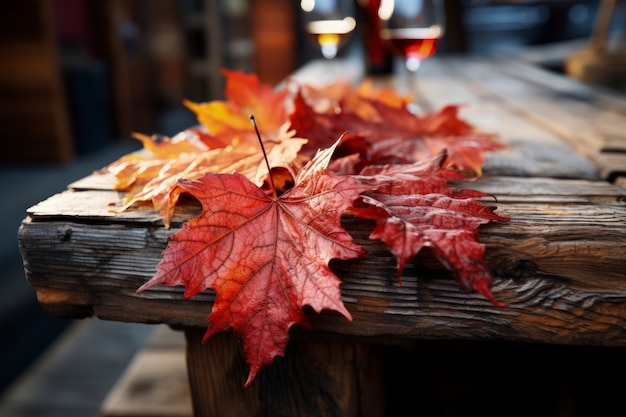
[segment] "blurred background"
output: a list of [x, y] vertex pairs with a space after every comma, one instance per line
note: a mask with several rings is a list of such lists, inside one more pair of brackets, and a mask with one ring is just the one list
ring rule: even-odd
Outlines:
[[[72, 322], [47, 316], [38, 307], [34, 292], [26, 283], [15, 236], [28, 207], [65, 188], [67, 184], [139, 147], [130, 137], [131, 132], [156, 133], [171, 136], [196, 122], [194, 115], [180, 103], [185, 98], [200, 102], [222, 98], [222, 67], [256, 73], [262, 82], [276, 84], [307, 61], [320, 58], [299, 25], [299, 0], [1, 0], [0, 7], [0, 173], [3, 189], [3, 203], [0, 207], [0, 364], [0, 390], [6, 389]], [[566, 42], [588, 42], [600, 1], [571, 0], [531, 1], [446, 0], [447, 31], [437, 54], [480, 54], [522, 51], [529, 47]], [[341, 53], [359, 56], [367, 66], [367, 0], [355, 0], [359, 9], [357, 32]], [[551, 61], [550, 70], [563, 71], [562, 61]]]
[[[113, 140], [128, 137], [131, 131], [154, 132], [171, 135], [195, 121], [181, 104], [183, 98], [199, 101], [221, 98], [223, 85], [221, 68], [239, 69], [257, 73], [263, 82], [275, 84], [310, 59], [319, 58], [298, 24], [299, 1], [293, 0], [112, 0], [104, 2], [81, 0], [5, 0], [0, 6], [1, 78], [2, 94], [0, 99], [3, 149], [0, 162], [10, 163], [67, 162], [80, 155], [102, 148]], [[437, 53], [488, 53], [589, 37], [599, 2], [586, 0], [517, 1], [447, 0], [448, 29]], [[352, 48], [359, 47], [367, 29], [366, 0], [353, 0], [359, 5], [360, 17], [357, 32], [350, 40]]]

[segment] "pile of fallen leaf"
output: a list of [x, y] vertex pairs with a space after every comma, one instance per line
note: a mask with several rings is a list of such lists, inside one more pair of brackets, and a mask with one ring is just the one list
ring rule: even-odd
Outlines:
[[[139, 288], [139, 292], [158, 284], [185, 286], [185, 299], [211, 288], [216, 294], [204, 341], [215, 333], [232, 328], [243, 345], [250, 371], [246, 386], [250, 384], [261, 367], [270, 364], [275, 356], [284, 354], [292, 324], [309, 325], [302, 306], [309, 305], [317, 312], [330, 308], [352, 320], [341, 299], [339, 279], [329, 267], [329, 260], [358, 258], [367, 254], [341, 225], [341, 216], [350, 215], [376, 222], [369, 238], [382, 240], [398, 261], [398, 280], [406, 261], [428, 246], [443, 266], [456, 275], [462, 288], [480, 293], [499, 306], [489, 290], [493, 279], [484, 261], [484, 246], [478, 240], [478, 226], [493, 221], [509, 220], [475, 199], [484, 193], [449, 187], [448, 181], [480, 176], [484, 153], [501, 147], [492, 134], [481, 132], [459, 118], [457, 106], [448, 106], [432, 114], [416, 115], [407, 108], [410, 99], [387, 89], [374, 89], [368, 81], [356, 88], [342, 80], [321, 88], [289, 80], [280, 92], [260, 82], [254, 74], [226, 71], [225, 99], [202, 103], [184, 102], [197, 116], [199, 124], [170, 138], [135, 135], [143, 143], [144, 151], [124, 156], [106, 168], [117, 177], [117, 189], [127, 191], [123, 210], [139, 203], [152, 203], [168, 228], [181, 193], [187, 193], [199, 200], [203, 208], [202, 215], [185, 223], [181, 230], [171, 235], [155, 276]], [[254, 115], [265, 153], [262, 149], [250, 115]]]

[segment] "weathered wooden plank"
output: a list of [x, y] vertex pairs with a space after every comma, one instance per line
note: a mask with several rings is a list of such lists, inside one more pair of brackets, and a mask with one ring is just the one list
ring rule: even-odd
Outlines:
[[584, 83], [577, 79], [558, 72], [548, 70], [540, 65], [536, 65], [524, 59], [516, 59], [510, 56], [494, 58], [495, 63], [502, 72], [523, 80], [529, 83], [551, 91], [593, 104], [593, 106], [604, 111], [614, 112], [622, 115], [626, 115], [626, 101], [623, 93], [619, 91], [592, 85]]
[[[606, 182], [582, 179], [566, 179], [547, 177], [527, 177], [485, 175], [476, 180], [459, 181], [452, 184], [462, 188], [479, 190], [498, 195], [517, 195], [521, 196], [533, 193], [554, 196], [571, 196], [578, 195], [617, 198], [623, 197], [625, 191], [621, 187], [617, 187]], [[86, 198], [87, 201], [101, 200], [97, 205], [106, 204], [109, 210], [114, 214], [113, 210], [122, 205], [123, 192], [114, 191], [115, 179], [113, 175], [96, 173], [88, 176], [70, 184], [69, 189], [73, 191], [113, 191], [116, 195], [102, 193], [99, 197], [97, 193], [93, 193], [91, 198]], [[46, 207], [53, 202], [44, 201], [28, 209], [27, 212], [32, 215], [45, 215], [46, 211], [54, 212], [60, 208], [71, 210], [80, 216], [81, 204], [67, 204], [58, 200], [54, 202], [57, 208]], [[149, 215], [144, 212], [137, 217]], [[143, 210], [140, 208], [134, 208], [131, 210]], [[149, 211], [149, 206], [142, 208]], [[54, 199], [61, 198], [55, 195]]]
[[[622, 204], [626, 199], [626, 190], [603, 181], [571, 180], [548, 178], [495, 177], [486, 176], [474, 181], [459, 181], [451, 185], [461, 188], [477, 190], [491, 194], [494, 198], [484, 198], [485, 202], [493, 201], [499, 203], [521, 203], [528, 202], [559, 204]], [[143, 225], [163, 226], [163, 222], [157, 212], [148, 204], [121, 210], [124, 195], [122, 192], [110, 191], [113, 186], [111, 175], [90, 175], [79, 181], [80, 187], [57, 194], [29, 208], [26, 212], [36, 221], [52, 218], [79, 218], [85, 220], [127, 223], [132, 222]], [[180, 226], [183, 222], [199, 215], [201, 211], [200, 204], [192, 204], [189, 200], [178, 205], [171, 226]]]
[[[356, 322], [351, 324], [332, 312], [310, 318], [317, 329], [347, 335], [376, 336], [393, 334], [408, 337], [450, 337], [449, 328], [455, 328], [455, 337], [536, 341], [571, 344], [625, 345], [626, 338], [626, 208], [623, 204], [599, 205], [499, 204], [499, 211], [512, 217], [512, 222], [489, 225], [481, 229], [481, 241], [487, 245], [487, 260], [496, 277], [493, 289], [496, 298], [508, 304], [507, 308], [495, 308], [481, 296], [463, 292], [451, 276], [427, 253], [406, 265], [402, 287], [396, 282], [396, 261], [380, 243], [367, 239], [371, 226], [347, 217], [346, 226], [369, 253], [367, 257], [354, 261], [333, 261], [332, 266], [343, 281], [342, 295]], [[123, 223], [81, 223], [67, 219], [39, 222], [25, 221], [19, 232], [19, 240], [29, 281], [37, 289], [40, 303], [53, 314], [68, 316], [95, 314], [102, 318], [126, 321], [162, 322], [174, 325], [205, 326], [213, 296], [211, 290], [184, 302], [181, 288], [158, 287], [136, 295], [135, 290], [153, 275], [168, 235], [178, 229], [166, 231], [162, 227]]]
[[[502, 106], [507, 108], [508, 112], [523, 115], [534, 124], [558, 135], [575, 151], [593, 161], [603, 178], [612, 178], [626, 169], [621, 163], [607, 165], [607, 149], [611, 152], [620, 151], [626, 142], [626, 97], [618, 95], [599, 94], [596, 90], [582, 85], [574, 80], [560, 78], [553, 74], [510, 59], [493, 60], [488, 63], [475, 59], [464, 59], [462, 74], [475, 81], [475, 88], [483, 91], [485, 96], [493, 96], [500, 100]], [[458, 61], [450, 60], [450, 68]]]
[[[615, 182], [616, 178], [626, 175], [626, 152], [621, 153], [613, 152], [602, 152], [597, 155], [596, 160], [601, 167], [601, 172], [603, 176], [608, 181]], [[626, 139], [624, 141], [626, 144]]]
[[[111, 191], [76, 191], [70, 190], [55, 195], [28, 209], [27, 213], [35, 219], [65, 218], [72, 217], [101, 222], [113, 222], [146, 224], [158, 226], [163, 226], [162, 218], [149, 203], [138, 205], [122, 211], [123, 193]], [[178, 204], [170, 225], [175, 226], [196, 216], [201, 212], [201, 205], [197, 204]]]
[[[561, 179], [537, 177], [533, 178], [484, 176], [475, 181], [464, 181], [452, 182], [451, 185], [459, 188], [476, 190], [488, 193], [494, 197], [496, 204], [505, 203], [541, 203], [557, 205], [562, 204], [623, 204], [626, 200], [626, 189], [603, 181], [594, 181], [570, 179], [566, 180]], [[490, 198], [485, 198], [484, 201], [488, 202]]]
[[103, 170], [101, 171], [95, 172], [91, 175], [80, 179], [68, 185], [69, 189], [80, 191], [89, 190], [108, 190], [110, 191], [115, 189], [116, 180], [114, 174], [107, 171]]
[[[419, 83], [417, 102], [427, 110], [434, 110], [450, 104], [461, 105], [460, 116], [474, 125], [481, 131], [493, 133], [509, 148], [487, 154], [483, 168], [485, 175], [502, 176], [573, 178], [594, 180], [601, 178], [598, 169], [591, 162], [574, 150], [560, 135], [531, 119], [515, 107], [510, 105], [499, 96], [476, 82], [469, 74], [469, 70], [464, 61], [448, 59], [425, 60], [420, 76], [424, 82]], [[473, 70], [480, 73], [482, 66], [488, 67], [484, 71], [494, 71], [488, 69], [490, 61], [481, 61], [480, 67]], [[390, 78], [380, 78], [377, 85], [388, 85]], [[511, 100], [515, 101], [515, 96], [511, 96]]]

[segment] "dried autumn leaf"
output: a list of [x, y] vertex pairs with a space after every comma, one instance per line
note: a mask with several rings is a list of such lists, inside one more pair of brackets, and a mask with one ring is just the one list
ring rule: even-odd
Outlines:
[[504, 147], [496, 141], [493, 134], [475, 131], [475, 128], [458, 117], [458, 106], [446, 106], [436, 112], [423, 116], [417, 116], [405, 108], [395, 108], [376, 101], [374, 105], [385, 122], [385, 130], [380, 130], [370, 137], [372, 145], [371, 164], [392, 163], [410, 163], [422, 160], [427, 160], [444, 153], [448, 156], [442, 166], [463, 172], [467, 176], [480, 176], [485, 153]]
[[[342, 90], [344, 95], [331, 111], [318, 111], [309, 101], [310, 90], [304, 89], [294, 97], [294, 110], [290, 115], [292, 126], [299, 136], [306, 137], [311, 140], [303, 152], [311, 152], [315, 147], [344, 132], [364, 138], [367, 142], [370, 149], [361, 155], [360, 167], [368, 165], [412, 163], [417, 161], [430, 159], [444, 153], [448, 156], [443, 166], [461, 171], [470, 176], [480, 176], [485, 153], [504, 147], [496, 141], [494, 135], [483, 132], [477, 132], [474, 127], [458, 117], [458, 106], [446, 106], [437, 112], [421, 116], [412, 113], [406, 106], [406, 98], [392, 95], [383, 100], [366, 83], [357, 90]], [[319, 102], [317, 90], [313, 103]]]
[[189, 298], [208, 288], [215, 289], [216, 298], [209, 318], [210, 324], [204, 338], [205, 342], [215, 333], [232, 328], [242, 343], [250, 371], [245, 387], [250, 384], [261, 367], [270, 364], [275, 356], [284, 354], [290, 327], [295, 324], [309, 325], [302, 308], [307, 304], [319, 313], [323, 309], [332, 309], [352, 320], [340, 297], [339, 280], [327, 266], [331, 258], [348, 259], [363, 255], [364, 251], [340, 225], [341, 216], [363, 190], [368, 188], [349, 176], [334, 176], [318, 166], [314, 169], [307, 169], [293, 188], [278, 198], [271, 197], [240, 174], [208, 174], [196, 180], [180, 182], [180, 187], [202, 202], [203, 212], [199, 217], [186, 223], [180, 231], [171, 236], [155, 276], [141, 287], [139, 292], [158, 284], [185, 286], [185, 297]]
[[258, 149], [256, 134], [248, 117], [252, 112], [261, 126], [273, 177], [278, 185], [286, 188], [292, 185], [297, 172], [310, 158], [299, 153], [302, 146], [307, 143], [306, 139], [294, 137], [294, 131], [289, 129], [285, 105], [286, 91], [274, 92], [270, 86], [259, 82], [257, 75], [234, 71], [224, 70], [227, 101], [214, 101], [206, 103], [194, 103], [185, 99], [185, 104], [196, 113], [204, 128], [189, 128], [172, 138], [160, 137], [156, 140], [145, 135], [135, 135], [144, 144], [144, 152], [125, 156], [104, 169], [115, 174], [117, 182], [116, 189], [127, 191], [120, 210], [125, 210], [136, 204], [150, 202], [159, 213], [168, 229], [180, 194], [184, 192], [176, 185], [179, 179], [197, 179], [208, 172], [237, 172], [246, 176], [262, 187], [267, 178], [268, 170]]
[[190, 138], [196, 134], [188, 129], [171, 138], [158, 136], [149, 136], [138, 133], [132, 135], [143, 143], [143, 152], [131, 153], [122, 157], [101, 170], [108, 171], [114, 174], [117, 181], [115, 189], [129, 191], [133, 189], [139, 189], [154, 178], [163, 166], [165, 160], [173, 159], [183, 154], [204, 152], [206, 147]]
[[443, 168], [443, 162], [446, 158], [445, 153], [434, 158], [409, 164], [387, 165], [369, 165], [362, 170], [357, 177], [360, 182], [368, 184], [373, 192], [396, 195], [437, 193], [456, 198], [476, 198], [489, 195], [482, 192], [466, 189], [451, 188], [448, 184], [449, 181], [466, 179], [466, 177], [454, 170]]
[[[361, 152], [363, 158], [366, 158], [369, 151], [369, 142], [364, 138], [363, 131], [366, 126], [366, 122], [357, 115], [348, 113], [319, 113], [315, 111], [313, 107], [308, 104], [303, 94], [297, 93], [293, 99], [294, 110], [290, 115], [291, 128], [295, 130], [297, 136], [308, 138], [308, 144], [302, 148], [302, 153], [310, 156], [314, 155], [317, 150], [325, 148], [335, 141], [336, 138], [347, 132], [354, 140], [358, 140], [358, 147], [361, 149], [355, 149], [355, 152]], [[344, 139], [341, 146], [345, 146], [349, 142]], [[342, 153], [340, 149], [338, 153]]]
[[390, 107], [401, 108], [405, 107], [414, 100], [412, 95], [404, 95], [400, 94], [395, 90], [391, 88], [374, 88], [374, 84], [372, 79], [366, 79], [360, 84], [356, 90], [356, 94], [350, 95], [349, 99], [343, 101], [347, 103], [344, 105], [362, 116], [365, 116], [358, 111], [365, 101], [369, 106], [372, 100], [384, 103]]
[[484, 259], [485, 246], [479, 242], [478, 227], [489, 222], [510, 220], [495, 213], [492, 208], [473, 200], [484, 193], [451, 189], [445, 184], [450, 175], [440, 170], [441, 157], [431, 161], [410, 165], [371, 167], [364, 171], [367, 175], [358, 178], [371, 187], [360, 199], [361, 204], [350, 209], [350, 213], [358, 217], [375, 220], [377, 225], [370, 235], [370, 239], [381, 239], [398, 260], [398, 277], [400, 278], [405, 262], [416, 255], [425, 247], [429, 247], [444, 267], [456, 276], [461, 286], [467, 290], [481, 293], [495, 305], [502, 306], [492, 295], [490, 288], [493, 279]]
[[[117, 189], [128, 191], [120, 209], [124, 210], [138, 203], [151, 203], [161, 216], [166, 227], [169, 228], [179, 196], [183, 191], [178, 185], [179, 179], [196, 179], [209, 172], [219, 172], [224, 173], [237, 172], [247, 177], [260, 187], [264, 185], [268, 172], [262, 155], [258, 149], [258, 144], [249, 147], [243, 143], [207, 150], [190, 131], [185, 131], [171, 139], [162, 136], [158, 141], [145, 135], [137, 135], [144, 145], [144, 153], [126, 155], [104, 169], [115, 174], [117, 181]], [[299, 156], [300, 148], [306, 143], [305, 139], [293, 137], [294, 132], [287, 130], [288, 126], [284, 124], [274, 134], [274, 139], [265, 144], [271, 166], [281, 172], [274, 175], [284, 183], [293, 183], [299, 169], [306, 161]]]
[[196, 103], [186, 99], [183, 103], [196, 114], [199, 122], [204, 125], [212, 136], [220, 138], [223, 147], [231, 144], [233, 140], [255, 146], [257, 145], [257, 138], [248, 118], [249, 114], [254, 114], [265, 141], [274, 139], [275, 133], [281, 130], [288, 119], [285, 101], [288, 93], [286, 90], [274, 91], [271, 86], [260, 82], [256, 74], [246, 74], [240, 71], [223, 70], [222, 72], [226, 79], [225, 95], [226, 101], [218, 100], [202, 103]]

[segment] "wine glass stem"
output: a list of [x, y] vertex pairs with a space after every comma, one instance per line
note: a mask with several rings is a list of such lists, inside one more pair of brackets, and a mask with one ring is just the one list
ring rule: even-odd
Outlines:
[[421, 65], [421, 59], [418, 58], [414, 56], [410, 56], [405, 59], [405, 64], [404, 62], [407, 71], [415, 73], [417, 72]]
[[415, 100], [417, 98], [418, 90], [418, 84], [417, 69], [411, 69], [415, 67], [408, 67], [404, 69], [406, 80], [407, 87], [409, 91]]
[[406, 94], [412, 95], [412, 103], [410, 103], [411, 108], [416, 111], [422, 111], [421, 106], [417, 104], [420, 102], [418, 79], [418, 71], [421, 61], [419, 60], [408, 58], [410, 59], [405, 59], [401, 66], [401, 77], [403, 85], [402, 88]]
[[320, 80], [322, 85], [328, 85], [333, 83], [337, 81], [338, 76], [336, 66], [336, 61], [333, 59], [323, 58], [323, 64], [324, 70], [322, 76]]
[[331, 60], [337, 57], [338, 49], [336, 45], [330, 45], [322, 44], [321, 47], [321, 51], [325, 59]]
[[409, 94], [416, 97], [417, 91], [417, 69], [420, 65], [413, 62], [409, 65], [406, 59], [401, 59], [397, 58], [396, 75], [400, 84], [398, 87], [400, 91], [405, 94]]

